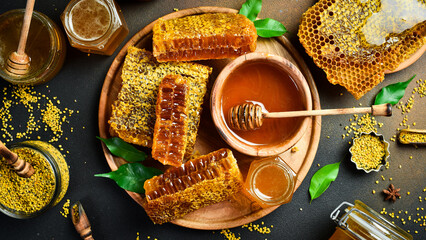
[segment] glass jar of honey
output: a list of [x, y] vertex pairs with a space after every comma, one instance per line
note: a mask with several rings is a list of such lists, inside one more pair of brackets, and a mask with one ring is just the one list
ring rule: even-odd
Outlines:
[[46, 142], [40, 141], [24, 141], [24, 142], [13, 144], [8, 148], [17, 154], [22, 159], [30, 163], [33, 167], [35, 171], [31, 177], [27, 178], [21, 177], [13, 170], [11, 165], [4, 163], [5, 160], [0, 157], [0, 211], [12, 217], [21, 219], [34, 217], [39, 215], [60, 202], [67, 191], [69, 183], [69, 171], [68, 166], [63, 156], [58, 149]]
[[244, 189], [248, 196], [250, 198], [259, 204], [263, 208], [284, 204], [290, 202], [292, 198], [295, 186], [295, 172], [279, 157], [273, 157], [253, 161], [250, 166], [244, 186]]
[[27, 40], [25, 53], [31, 58], [29, 70], [25, 75], [17, 75], [11, 74], [6, 70], [7, 60], [12, 52], [17, 51], [25, 9], [15, 9], [7, 12], [0, 15], [0, 77], [13, 84], [35, 85], [45, 83], [56, 75], [62, 67], [64, 62], [66, 52], [65, 41], [64, 37], [59, 28], [52, 20], [40, 12], [34, 11], [32, 17]]
[[329, 240], [411, 240], [414, 238], [405, 231], [381, 216], [375, 211], [357, 199], [354, 205], [345, 201], [337, 207], [330, 215], [331, 219], [335, 221], [338, 226]]
[[113, 53], [129, 32], [128, 28], [121, 11], [118, 5], [112, 0], [71, 0], [62, 14], [61, 19], [71, 46], [85, 52], [106, 55], [112, 55]]

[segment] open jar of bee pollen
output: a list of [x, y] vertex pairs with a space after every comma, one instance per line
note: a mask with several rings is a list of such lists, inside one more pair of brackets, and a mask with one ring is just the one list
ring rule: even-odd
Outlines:
[[50, 144], [42, 141], [25, 141], [23, 142], [11, 145], [9, 149], [17, 154], [22, 159], [29, 162], [34, 167], [35, 173], [29, 178], [24, 178], [17, 175], [10, 165], [2, 162], [6, 160], [0, 159], [0, 211], [12, 217], [21, 219], [34, 217], [39, 215], [60, 202], [67, 191], [69, 183], [69, 173], [68, 166], [62, 154], [54, 147]]
[[70, 44], [81, 51], [91, 53], [106, 55], [112, 55], [115, 50], [124, 39], [129, 32], [128, 28], [121, 11], [118, 5], [112, 0], [71, 0], [62, 14], [61, 19], [68, 37]]
[[[375, 211], [360, 201], [355, 199], [355, 205], [345, 202], [341, 204], [331, 213], [330, 218], [336, 222], [338, 226], [334, 234], [328, 239], [333, 240], [359, 240], [357, 239], [366, 240], [411, 240], [414, 238], [405, 231], [394, 224], [386, 220]], [[341, 209], [345, 209], [342, 212]]]
[[248, 197], [258, 203], [263, 208], [284, 204], [290, 202], [294, 193], [296, 173], [278, 156], [273, 156], [275, 157], [256, 160], [251, 163], [244, 186], [244, 191]]

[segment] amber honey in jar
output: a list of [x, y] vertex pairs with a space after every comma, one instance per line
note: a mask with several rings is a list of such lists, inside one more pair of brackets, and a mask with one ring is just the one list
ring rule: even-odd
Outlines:
[[25, 178], [19, 176], [10, 164], [6, 164], [4, 159], [0, 158], [0, 211], [14, 218], [29, 218], [37, 216], [56, 205], [62, 200], [66, 193], [69, 185], [69, 171], [68, 166], [63, 156], [58, 149], [46, 142], [40, 141], [24, 141], [24, 142], [13, 144], [8, 148], [17, 154], [22, 159], [30, 163], [33, 167], [35, 171], [31, 177]]
[[275, 112], [305, 110], [305, 107], [300, 90], [291, 76], [286, 72], [267, 62], [259, 61], [253, 61], [239, 67], [229, 75], [223, 87], [222, 104], [222, 115], [229, 130], [237, 139], [252, 146], [258, 146], [273, 145], [284, 141], [294, 135], [299, 129], [302, 124], [303, 118], [298, 117], [294, 118], [265, 119], [262, 126], [258, 129], [250, 131], [238, 130], [232, 128], [227, 124], [230, 122], [228, 113], [231, 107], [249, 102], [262, 106], [264, 112]]
[[25, 75], [17, 75], [11, 74], [6, 70], [7, 60], [12, 52], [17, 51], [20, 37], [25, 9], [17, 9], [6, 12], [0, 15], [0, 77], [13, 84], [30, 85], [35, 85], [45, 83], [54, 77], [62, 67], [64, 62], [66, 52], [65, 41], [64, 37], [59, 28], [52, 20], [40, 12], [34, 11], [32, 16], [25, 51], [25, 53], [31, 58], [29, 70]]
[[129, 32], [127, 25], [119, 7], [113, 0], [71, 0], [62, 14], [61, 19], [68, 37], [70, 45], [84, 52], [106, 55], [112, 55], [113, 53]]
[[244, 186], [245, 191], [251, 199], [257, 202], [260, 206], [265, 208], [283, 204], [290, 202], [292, 198], [295, 186], [295, 172], [279, 157], [273, 157], [253, 161], [250, 166]]
[[344, 202], [337, 207], [330, 215], [331, 219], [335, 221], [338, 225], [335, 232], [329, 239], [332, 240], [411, 240], [414, 238], [405, 231], [391, 222], [387, 220], [375, 211], [357, 199], [354, 204]]

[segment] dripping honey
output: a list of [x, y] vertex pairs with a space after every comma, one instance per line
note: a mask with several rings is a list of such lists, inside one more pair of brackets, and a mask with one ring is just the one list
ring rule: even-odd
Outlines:
[[265, 119], [262, 126], [258, 129], [250, 131], [235, 130], [229, 127], [228, 113], [231, 107], [248, 102], [255, 103], [261, 105], [264, 111], [274, 112], [304, 110], [304, 107], [300, 91], [290, 75], [284, 71], [279, 69], [268, 63], [254, 61], [243, 65], [230, 74], [226, 80], [223, 88], [222, 107], [222, 118], [224, 118], [228, 128], [239, 140], [253, 146], [258, 145], [270, 145], [282, 142], [295, 134], [302, 122], [303, 118]]

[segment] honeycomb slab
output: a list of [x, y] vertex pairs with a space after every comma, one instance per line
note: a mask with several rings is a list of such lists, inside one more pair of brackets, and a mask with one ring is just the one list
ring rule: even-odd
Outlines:
[[181, 62], [173, 62], [161, 63], [157, 62], [151, 52], [146, 50], [133, 47], [129, 47], [124, 63], [121, 77], [123, 82], [116, 101], [113, 103], [112, 108], [111, 116], [109, 120], [111, 135], [119, 137], [125, 141], [130, 143], [147, 147], [151, 147], [153, 139], [154, 127], [156, 119], [155, 111], [159, 86], [163, 78], [169, 74], [180, 75], [184, 78], [188, 86], [189, 101], [188, 112], [188, 128], [187, 139], [188, 143], [185, 150], [185, 158], [191, 156], [194, 146], [197, 134], [202, 109], [202, 105], [207, 88], [207, 84], [212, 68], [200, 64]]
[[165, 165], [179, 166], [183, 163], [184, 155], [187, 143], [188, 119], [188, 91], [185, 79], [184, 79], [179, 75], [167, 75], [161, 82], [158, 93], [156, 111], [156, 119], [152, 149], [152, 157]]
[[321, 0], [303, 14], [298, 34], [300, 40], [306, 51], [313, 59], [317, 66], [324, 70], [330, 83], [343, 85], [357, 100], [383, 80], [385, 70], [391, 71], [395, 69], [406, 60], [426, 43], [426, 0]]
[[143, 206], [148, 215], [154, 223], [161, 224], [181, 217], [193, 211], [206, 206], [226, 200], [227, 198], [241, 190], [243, 182], [241, 173], [231, 150], [224, 148], [211, 153], [189, 161], [179, 167], [173, 167], [168, 169], [163, 175], [156, 176], [144, 182], [144, 186], [146, 197], [146, 201]]
[[187, 61], [212, 59], [231, 58], [255, 51], [256, 47], [257, 32], [253, 22], [243, 15], [231, 13], [205, 13], [207, 14], [196, 15], [167, 20], [159, 19], [153, 28], [153, 53], [159, 62], [169, 61]]

